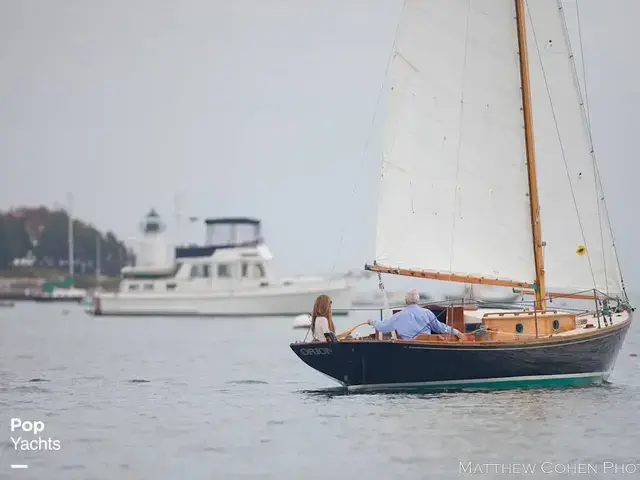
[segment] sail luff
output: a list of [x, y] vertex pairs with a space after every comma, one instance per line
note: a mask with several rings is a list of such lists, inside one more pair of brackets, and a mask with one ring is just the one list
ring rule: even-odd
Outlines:
[[526, 151], [529, 188], [532, 236], [536, 278], [536, 308], [543, 311], [546, 305], [545, 294], [544, 261], [543, 257], [540, 213], [535, 162], [535, 143], [533, 133], [532, 109], [529, 74], [524, 5], [524, 0], [515, 0], [519, 55], [520, 59], [520, 71]]

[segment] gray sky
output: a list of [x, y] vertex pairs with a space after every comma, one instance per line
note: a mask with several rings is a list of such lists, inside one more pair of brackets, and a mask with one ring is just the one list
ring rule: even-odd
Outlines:
[[[299, 2], [291, 0], [176, 1], [158, 0], [71, 1], [0, 0], [0, 206], [64, 203], [67, 191], [74, 192], [74, 214], [124, 238], [136, 235], [138, 222], [151, 206], [156, 207], [168, 223], [173, 223], [175, 194], [179, 195], [186, 214], [203, 216], [250, 215], [262, 218], [266, 237], [282, 273], [311, 273], [358, 267], [373, 259], [375, 190], [379, 155], [370, 128], [402, 0], [330, 0]], [[579, 0], [589, 99], [595, 141], [627, 281], [632, 290], [640, 290], [640, 269], [633, 250], [639, 233], [635, 181], [640, 175], [635, 141], [640, 131], [639, 55], [630, 47], [640, 45], [640, 35], [633, 19], [640, 17], [638, 0]], [[575, 30], [575, 2], [566, 2], [569, 25]], [[198, 241], [205, 237], [200, 229], [190, 234]]]

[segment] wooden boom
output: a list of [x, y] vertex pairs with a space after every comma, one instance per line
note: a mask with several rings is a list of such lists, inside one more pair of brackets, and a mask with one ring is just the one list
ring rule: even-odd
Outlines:
[[521, 282], [505, 279], [444, 272], [424, 270], [418, 270], [395, 268], [378, 265], [365, 265], [365, 270], [374, 272], [391, 274], [421, 278], [473, 284], [479, 284], [510, 287], [533, 288], [532, 284], [528, 282]]

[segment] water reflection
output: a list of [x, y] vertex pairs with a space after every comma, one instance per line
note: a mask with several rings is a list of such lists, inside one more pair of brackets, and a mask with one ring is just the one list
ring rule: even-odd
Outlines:
[[[94, 320], [81, 313], [60, 317], [43, 306], [18, 306], [1, 322], [0, 353], [0, 425], [6, 425], [9, 415], [46, 421], [49, 434], [63, 441], [63, 449], [53, 455], [14, 452], [8, 436], [0, 439], [3, 462], [19, 460], [30, 464], [20, 478], [78, 478], [258, 478], [324, 478], [328, 472], [318, 468], [318, 454], [340, 468], [334, 478], [460, 478], [459, 462], [498, 462], [599, 460], [634, 459], [640, 442], [640, 419], [628, 412], [640, 411], [640, 372], [637, 359], [628, 352], [640, 351], [638, 330], [632, 325], [611, 384], [587, 387], [498, 390], [457, 390], [427, 391], [399, 389], [380, 392], [349, 392], [306, 366], [290, 350], [288, 344], [298, 336], [287, 319], [262, 319], [258, 321], [137, 318]], [[258, 341], [247, 344], [228, 340], [246, 337], [248, 326]]]

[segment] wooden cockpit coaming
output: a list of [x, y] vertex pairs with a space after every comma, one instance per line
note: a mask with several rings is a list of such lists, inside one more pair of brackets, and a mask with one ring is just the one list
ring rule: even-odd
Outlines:
[[[602, 321], [598, 329], [598, 316], [594, 313], [585, 313], [581, 317], [584, 321], [578, 325], [576, 314], [554, 310], [538, 311], [528, 310], [512, 311], [505, 310], [501, 312], [492, 312], [482, 314], [481, 327], [473, 332], [464, 332], [464, 342], [453, 335], [443, 334], [421, 334], [412, 339], [392, 338], [390, 334], [380, 335], [373, 334], [366, 337], [358, 338], [348, 337], [340, 341], [345, 343], [370, 342], [390, 342], [409, 345], [429, 345], [456, 348], [467, 347], [492, 347], [519, 346], [580, 341], [614, 333], [629, 326], [633, 314], [629, 311], [616, 312], [612, 316], [613, 320], [606, 322]], [[433, 312], [441, 322], [451, 325], [457, 319], [459, 320], [465, 311], [481, 314], [475, 307], [450, 307], [428, 306], [429, 310]]]

